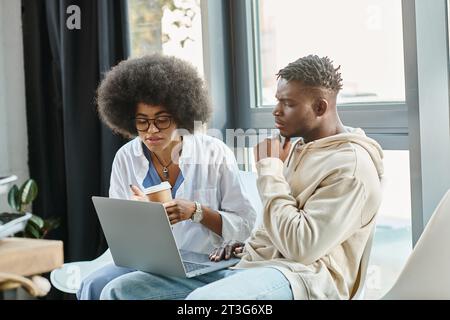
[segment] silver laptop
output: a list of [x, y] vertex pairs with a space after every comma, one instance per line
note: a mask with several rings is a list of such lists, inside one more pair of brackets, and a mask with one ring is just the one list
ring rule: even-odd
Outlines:
[[92, 197], [93, 202], [113, 258], [116, 265], [152, 273], [168, 276], [185, 277], [189, 278], [235, 265], [240, 260], [235, 258], [218, 262], [211, 262], [207, 254], [202, 254], [178, 249], [172, 231], [164, 206], [160, 203], [115, 199], [100, 197]]

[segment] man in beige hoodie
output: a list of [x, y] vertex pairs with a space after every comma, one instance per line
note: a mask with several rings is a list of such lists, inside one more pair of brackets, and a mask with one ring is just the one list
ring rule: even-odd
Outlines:
[[[381, 201], [381, 178], [383, 174], [382, 151], [378, 143], [367, 137], [361, 129], [352, 129], [344, 127], [337, 113], [336, 100], [342, 85], [341, 75], [329, 59], [311, 55], [290, 64], [278, 73], [277, 104], [273, 112], [275, 123], [282, 136], [286, 137], [286, 142], [281, 146], [278, 139], [267, 140], [255, 148], [256, 167], [258, 172], [257, 184], [264, 208], [262, 225], [253, 234], [245, 245], [237, 242], [229, 243], [212, 253], [211, 258], [217, 260], [230, 257], [232, 250], [242, 258], [236, 269], [269, 267], [278, 269], [289, 282], [294, 299], [348, 299], [352, 297], [362, 255], [371, 230], [375, 225], [375, 217]], [[195, 290], [191, 297], [201, 298], [207, 287]], [[291, 148], [290, 137], [301, 137]], [[210, 292], [205, 298], [211, 299], [215, 295]], [[227, 296], [221, 292], [220, 297]]]
[[[241, 261], [231, 270], [222, 270], [188, 279], [157, 276], [141, 272], [132, 278], [123, 278], [120, 285], [105, 288], [101, 295], [107, 299], [297, 299], [350, 299], [354, 293], [361, 258], [370, 233], [375, 224], [375, 217], [381, 201], [382, 150], [375, 141], [367, 137], [361, 129], [352, 129], [344, 127], [339, 118], [336, 107], [337, 94], [342, 87], [341, 75], [329, 59], [310, 55], [293, 62], [279, 72], [276, 97], [279, 102], [273, 112], [277, 129], [286, 139], [283, 145], [276, 139], [266, 140], [255, 148], [258, 176], [257, 184], [264, 209], [262, 223], [245, 244], [235, 241], [224, 244], [210, 255], [211, 260], [227, 259], [233, 254], [241, 257]], [[290, 139], [294, 137], [301, 137], [291, 146]]]

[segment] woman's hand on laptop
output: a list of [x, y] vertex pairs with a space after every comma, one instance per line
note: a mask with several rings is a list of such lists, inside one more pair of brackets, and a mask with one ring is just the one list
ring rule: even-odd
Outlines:
[[182, 221], [191, 219], [191, 218], [194, 213], [196, 209], [195, 202], [190, 201], [181, 199], [176, 199], [169, 202], [163, 204], [165, 208], [171, 224], [175, 224]]
[[223, 243], [221, 247], [214, 249], [209, 256], [209, 259], [212, 261], [218, 262], [222, 260], [227, 260], [229, 259], [236, 254], [242, 253], [244, 249], [245, 244], [239, 241], [234, 240], [230, 240]]
[[133, 193], [131, 198], [132, 200], [148, 202], [149, 200], [147, 196], [136, 186], [132, 185], [130, 185], [132, 192]]

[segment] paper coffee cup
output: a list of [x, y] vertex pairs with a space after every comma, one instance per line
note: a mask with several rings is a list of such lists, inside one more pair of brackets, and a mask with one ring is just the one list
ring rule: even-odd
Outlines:
[[170, 183], [168, 182], [162, 182], [161, 184], [150, 187], [145, 189], [144, 192], [147, 196], [150, 201], [163, 203], [168, 202], [172, 200], [171, 187]]

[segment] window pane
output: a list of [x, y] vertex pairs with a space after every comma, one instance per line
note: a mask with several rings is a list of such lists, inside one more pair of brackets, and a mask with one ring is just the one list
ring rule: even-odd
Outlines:
[[131, 42], [131, 56], [136, 57], [157, 52], [175, 56], [188, 61], [195, 65], [201, 74], [203, 74], [203, 59], [202, 42], [201, 21], [200, 0], [128, 0], [130, 34]]
[[258, 0], [257, 5], [257, 12], [259, 20], [259, 31], [255, 34], [259, 36], [261, 89], [259, 94], [260, 104], [271, 105], [275, 104], [276, 80], [275, 74], [283, 67], [301, 57], [310, 54], [316, 54], [320, 56], [329, 56], [337, 65], [341, 65], [344, 86], [337, 103], [399, 101], [405, 101], [401, 0], [347, 0], [343, 1], [327, 0]]
[[394, 284], [412, 250], [411, 209], [410, 176], [409, 155], [409, 151], [390, 150], [385, 152], [383, 161], [385, 170], [385, 179], [382, 203], [378, 213], [376, 229], [369, 264], [366, 285], [366, 299], [377, 299], [383, 296]]

